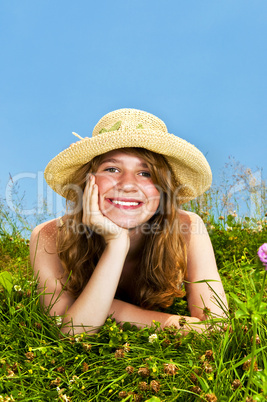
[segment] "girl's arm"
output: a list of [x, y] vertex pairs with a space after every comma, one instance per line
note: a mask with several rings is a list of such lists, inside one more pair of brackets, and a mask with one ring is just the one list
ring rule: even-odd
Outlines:
[[[108, 315], [112, 314], [117, 322], [129, 322], [136, 325], [140, 328], [147, 325], [150, 326], [154, 320], [161, 323], [162, 328], [173, 325], [182, 329], [185, 334], [193, 328], [200, 332], [205, 327], [197, 322], [201, 321], [194, 317], [184, 317], [146, 310], [131, 304], [118, 300], [114, 299], [117, 284], [124, 261], [124, 256], [122, 250], [122, 243], [114, 243], [114, 247], [106, 247], [106, 248], [90, 280], [81, 294], [76, 300], [67, 292], [62, 289], [61, 283], [68, 279], [64, 275], [64, 271], [59, 258], [56, 252], [56, 242], [57, 220], [54, 220], [47, 223], [41, 224], [33, 230], [30, 243], [30, 251], [31, 261], [35, 274], [38, 279], [41, 304], [48, 309], [51, 316], [55, 315], [62, 316], [64, 325], [61, 332], [67, 333], [71, 331], [73, 324], [73, 333], [81, 333], [86, 331], [97, 332], [99, 326], [103, 325]], [[182, 326], [180, 325], [179, 318], [184, 318], [188, 324]]]
[[58, 229], [57, 220], [53, 220], [37, 226], [32, 232], [30, 242], [30, 256], [31, 264], [33, 268], [35, 276], [38, 282], [38, 291], [40, 294], [40, 301], [41, 305], [48, 309], [51, 315], [64, 315], [67, 308], [73, 304], [74, 299], [68, 292], [62, 291], [62, 285], [67, 279], [65, 275], [63, 267], [57, 254], [56, 243], [57, 231]]
[[[182, 330], [185, 335], [192, 328], [200, 332], [208, 328], [201, 321], [206, 320], [210, 315], [216, 318], [225, 318], [228, 308], [226, 297], [221, 280], [218, 272], [213, 249], [207, 230], [201, 218], [196, 214], [189, 212], [181, 211], [180, 218], [182, 234], [184, 234], [187, 244], [187, 267], [188, 271], [185, 285], [186, 289], [188, 305], [191, 317], [187, 317], [145, 310], [131, 304], [115, 300], [112, 305], [110, 312], [117, 321], [129, 321], [136, 324], [140, 327], [151, 324], [153, 320], [160, 322], [162, 328], [173, 325]], [[186, 324], [181, 326], [184, 319]], [[199, 281], [201, 283], [193, 283]]]
[[56, 249], [56, 232], [55, 221], [50, 222], [44, 226], [38, 227], [33, 231], [30, 242], [31, 260], [36, 276], [38, 276], [39, 287], [39, 291], [43, 293], [41, 296], [41, 301], [44, 306], [48, 307], [51, 315], [64, 315], [64, 322], [76, 326], [80, 326], [83, 333], [83, 326], [99, 327], [104, 323], [109, 313], [115, 294], [129, 247], [129, 237], [128, 230], [120, 228], [112, 222], [103, 216], [98, 207], [98, 199], [97, 186], [94, 186], [94, 178], [87, 183], [84, 194], [83, 205], [83, 223], [92, 228], [103, 236], [106, 243], [104, 251], [91, 277], [80, 296], [75, 300], [70, 294], [62, 290], [62, 282], [67, 280]]
[[206, 330], [206, 325], [201, 323], [199, 318], [195, 317], [181, 316], [160, 312], [150, 310], [146, 310], [134, 305], [118, 300], [114, 299], [110, 310], [110, 314], [115, 318], [117, 322], [129, 322], [135, 325], [139, 328], [152, 325], [153, 321], [159, 322], [161, 329], [167, 327], [174, 326], [181, 330], [181, 334], [186, 335], [191, 329], [195, 330], [199, 332]]
[[[41, 225], [33, 231], [30, 244], [31, 258], [35, 273], [39, 278], [39, 291], [42, 292], [41, 301], [49, 310], [51, 315], [62, 315], [66, 324], [62, 332], [69, 332], [73, 324], [75, 333], [83, 332], [89, 328], [96, 332], [99, 326], [103, 325], [108, 315], [112, 314], [117, 321], [126, 321], [138, 324], [140, 326], [151, 325], [153, 320], [161, 322], [162, 327], [170, 325], [174, 325], [180, 328], [179, 319], [182, 317], [145, 310], [133, 305], [116, 300], [113, 300], [129, 247], [129, 240], [128, 231], [119, 227], [103, 216], [99, 210], [97, 188], [94, 184], [94, 178], [88, 182], [85, 190], [83, 202], [84, 208], [83, 223], [92, 228], [103, 236], [106, 242], [106, 247], [89, 281], [81, 294], [76, 300], [67, 292], [63, 290], [61, 283], [67, 280], [56, 249], [56, 221]], [[189, 295], [189, 305], [192, 317], [183, 317], [189, 324], [200, 321], [203, 316], [202, 310], [194, 306], [204, 307], [197, 293], [199, 287], [193, 287], [193, 283], [187, 286]], [[195, 241], [191, 235], [189, 254], [189, 280], [193, 280], [192, 269], [197, 268], [196, 273], [202, 269], [203, 263], [196, 262], [194, 258], [195, 253], [190, 251], [195, 249], [193, 245]], [[206, 288], [202, 285], [200, 290], [204, 295]], [[197, 240], [197, 246], [201, 248], [201, 244]], [[204, 278], [208, 279], [205, 273]]]
[[[197, 215], [193, 213], [185, 213], [189, 216], [190, 222], [190, 227], [188, 239], [188, 262], [187, 266], [188, 274], [186, 284], [185, 284], [189, 309], [192, 316], [199, 318], [201, 320], [205, 320], [210, 314], [214, 317], [225, 317], [228, 307], [226, 297], [216, 263], [213, 248], [206, 228], [201, 218]], [[199, 281], [204, 281], [200, 283], [194, 283]]]

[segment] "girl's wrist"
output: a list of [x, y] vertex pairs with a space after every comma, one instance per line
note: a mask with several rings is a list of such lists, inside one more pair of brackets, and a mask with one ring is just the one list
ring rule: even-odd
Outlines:
[[130, 240], [129, 236], [128, 231], [124, 230], [123, 231], [119, 233], [116, 237], [105, 238], [106, 245], [110, 247], [119, 247], [119, 248], [122, 252], [124, 248], [126, 252], [128, 252], [130, 245]]

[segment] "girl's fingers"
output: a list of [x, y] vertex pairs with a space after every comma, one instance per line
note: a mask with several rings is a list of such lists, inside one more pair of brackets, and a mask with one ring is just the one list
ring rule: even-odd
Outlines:
[[[89, 195], [88, 199], [90, 210], [90, 212], [94, 212], [98, 210], [98, 209], [95, 204], [96, 199], [95, 196], [96, 190], [95, 177], [94, 175], [90, 175], [89, 181], [89, 185], [88, 194]], [[98, 194], [97, 195], [98, 197]]]
[[91, 182], [95, 179], [89, 179], [86, 184], [84, 191], [83, 198], [83, 215], [85, 216], [89, 216], [91, 212], [92, 205], [91, 204], [91, 199], [93, 187], [93, 183]]
[[89, 214], [90, 210], [89, 212], [89, 207], [90, 191], [90, 181], [88, 181], [85, 187], [83, 197], [83, 211], [85, 214]]
[[91, 175], [87, 184], [88, 187], [86, 189], [85, 194], [86, 192], [86, 197], [84, 201], [87, 203], [86, 214], [86, 221], [93, 226], [98, 226], [102, 224], [102, 221], [103, 217], [100, 211], [98, 201], [98, 187], [95, 183], [95, 176]]
[[100, 209], [99, 211], [98, 196], [98, 187], [93, 181], [92, 186], [90, 189], [90, 196], [89, 201], [90, 213], [99, 213]]

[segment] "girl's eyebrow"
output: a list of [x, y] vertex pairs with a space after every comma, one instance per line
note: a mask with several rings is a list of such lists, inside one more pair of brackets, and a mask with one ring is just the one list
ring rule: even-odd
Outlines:
[[[122, 161], [114, 158], [106, 158], [108, 159], [104, 159], [100, 164], [100, 167], [102, 164], [109, 163], [120, 163], [121, 165]], [[148, 165], [146, 163], [142, 162], [137, 162], [138, 166], [145, 168], [148, 168]]]

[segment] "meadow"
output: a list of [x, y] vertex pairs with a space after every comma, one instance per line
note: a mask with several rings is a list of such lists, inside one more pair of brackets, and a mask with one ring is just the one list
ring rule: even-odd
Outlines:
[[[208, 229], [214, 248], [219, 271], [228, 297], [229, 310], [223, 324], [215, 319], [207, 320], [207, 331], [201, 334], [192, 331], [186, 336], [181, 336], [179, 330], [171, 327], [160, 331], [158, 322], [141, 330], [129, 323], [119, 324], [110, 316], [97, 334], [84, 333], [77, 336], [62, 336], [59, 321], [42, 313], [29, 259], [29, 241], [22, 236], [20, 231], [2, 204], [0, 220], [0, 246], [1, 250], [0, 293], [0, 401], [72, 401], [142, 401], [146, 402], [183, 401], [231, 402], [238, 401], [250, 402], [267, 401], [267, 325], [266, 268], [258, 258], [257, 251], [262, 244], [267, 242], [267, 219], [263, 210], [259, 210], [257, 219], [246, 216], [240, 217], [224, 199], [224, 208], [218, 203], [223, 199], [216, 189], [216, 193], [207, 193], [205, 197], [187, 206], [201, 215]], [[168, 311], [177, 314], [188, 315], [186, 298], [176, 299]], [[214, 213], [214, 205], [221, 210]]]

